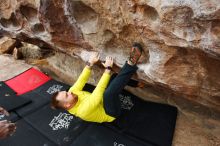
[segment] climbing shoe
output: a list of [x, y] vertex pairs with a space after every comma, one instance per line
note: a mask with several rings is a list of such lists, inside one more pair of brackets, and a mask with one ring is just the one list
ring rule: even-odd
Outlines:
[[141, 45], [142, 44], [136, 43], [134, 43], [131, 49], [129, 59], [130, 62], [135, 65], [135, 63], [136, 65], [138, 61], [142, 54], [143, 49]]

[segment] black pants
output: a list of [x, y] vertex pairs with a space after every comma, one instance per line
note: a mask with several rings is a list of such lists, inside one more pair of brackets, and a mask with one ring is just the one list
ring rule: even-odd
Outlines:
[[103, 98], [104, 107], [106, 114], [110, 115], [111, 116], [116, 117], [120, 116], [121, 112], [121, 105], [119, 97], [119, 95], [127, 84], [131, 86], [136, 87], [138, 82], [133, 80], [130, 80], [132, 76], [136, 71], [137, 70], [137, 66], [135, 65], [130, 65], [126, 62], [120, 71], [118, 75], [113, 75], [107, 88], [104, 94], [104, 100]]

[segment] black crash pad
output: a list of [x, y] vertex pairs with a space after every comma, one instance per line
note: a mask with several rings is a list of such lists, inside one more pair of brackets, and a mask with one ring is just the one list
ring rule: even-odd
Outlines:
[[11, 95], [9, 96], [0, 96], [0, 106], [4, 108], [5, 109], [10, 112], [11, 111], [16, 110], [14, 109], [18, 109], [26, 105], [27, 104], [31, 103], [31, 100], [27, 99], [24, 98], [16, 95]]
[[16, 95], [16, 92], [11, 89], [8, 85], [3, 82], [0, 82], [0, 106], [2, 107], [9, 112], [10, 112], [23, 106], [26, 104], [30, 103], [31, 101], [32, 100], [26, 99], [25, 99]]
[[24, 117], [25, 121], [27, 122], [34, 127], [42, 134], [52, 141], [58, 145], [63, 146], [67, 146], [72, 143], [73, 140], [77, 138], [84, 130], [87, 127], [88, 123], [70, 114], [65, 111], [61, 110], [55, 110], [51, 109], [49, 105], [46, 105], [34, 113], [27, 115], [29, 116]]
[[70, 87], [70, 86], [64, 83], [57, 81], [53, 79], [50, 80], [33, 91], [35, 92], [41, 96], [45, 96], [43, 97], [48, 98], [50, 99], [52, 95], [56, 92], [61, 91], [67, 91]]
[[8, 85], [1, 81], [0, 82], [0, 97], [5, 96], [15, 95], [17, 93], [11, 89]]
[[154, 146], [150, 144], [128, 136], [124, 135], [123, 133], [119, 133], [114, 131], [113, 130], [103, 126], [102, 124], [94, 124], [96, 123], [92, 124], [70, 145], [73, 146]]
[[17, 128], [15, 133], [11, 136], [5, 139], [1, 140], [0, 141], [0, 146], [56, 146], [56, 144], [51, 141], [50, 140], [46, 138], [28, 124], [23, 120], [19, 120], [16, 124]]
[[[105, 127], [106, 126], [118, 132], [141, 140], [146, 142], [146, 143], [158, 146], [171, 146], [172, 144], [173, 135], [175, 130], [175, 126], [177, 115], [177, 108], [169, 105], [145, 101], [125, 90], [123, 90], [122, 95], [121, 93], [119, 97], [121, 101], [122, 115], [112, 123], [105, 123]], [[92, 92], [95, 87], [91, 85], [87, 84], [86, 85], [83, 89]]]
[[[160, 146], [171, 146], [174, 133], [177, 115], [177, 108], [169, 105], [156, 103], [142, 100], [136, 96], [124, 90], [122, 94], [120, 96], [122, 103], [123, 112], [121, 116], [112, 123], [119, 131], [132, 136], [148, 142], [149, 143]], [[128, 99], [130, 99], [131, 103], [129, 103]], [[133, 106], [131, 106], [132, 104], [133, 102]]]
[[26, 105], [21, 108], [15, 110], [15, 111], [19, 116], [23, 117], [37, 110], [43, 106], [49, 103], [50, 102], [50, 98], [47, 98], [43, 96], [41, 96], [35, 92], [33, 91], [31, 91], [29, 92], [21, 95], [19, 96], [25, 99], [31, 100], [32, 102], [30, 104]]
[[[177, 109], [171, 106], [162, 104], [144, 101], [140, 99], [136, 96], [124, 90], [120, 97], [122, 104], [122, 115], [112, 123], [107, 123], [101, 124], [101, 127], [96, 125], [94, 126], [90, 126], [91, 124], [73, 116], [66, 112], [58, 110], [52, 110], [49, 106], [50, 98], [52, 94], [56, 91], [64, 90], [68, 90], [69, 86], [54, 80], [50, 80], [36, 88], [32, 91], [22, 95], [22, 97], [32, 100], [32, 103], [27, 105], [20, 109], [16, 110], [17, 113], [24, 118], [26, 122], [34, 128], [38, 132], [51, 141], [59, 145], [63, 146], [71, 144], [76, 144], [81, 141], [81, 138], [84, 142], [81, 144], [86, 144], [84, 140], [83, 136], [89, 136], [88, 140], [89, 142], [93, 138], [89, 135], [100, 137], [100, 138], [96, 139], [101, 141], [96, 144], [103, 144], [105, 141], [102, 136], [107, 135], [111, 135], [107, 141], [106, 145], [110, 144], [118, 146], [125, 144], [134, 146], [138, 144], [147, 146], [151, 145], [160, 146], [169, 146], [172, 144], [172, 140], [174, 132], [177, 113]], [[92, 92], [94, 86], [87, 84], [84, 89], [85, 90]], [[112, 141], [117, 137], [116, 141]], [[68, 122], [70, 122], [68, 127]]]
[[70, 86], [61, 82], [52, 79], [50, 80], [34, 90], [21, 95], [19, 96], [22, 97], [25, 99], [28, 99], [32, 101], [32, 103], [28, 105], [24, 106], [24, 107], [17, 110], [16, 111], [19, 115], [23, 117], [33, 112], [34, 112], [43, 106], [49, 103], [50, 103], [52, 94], [58, 91], [67, 90], [71, 87]]

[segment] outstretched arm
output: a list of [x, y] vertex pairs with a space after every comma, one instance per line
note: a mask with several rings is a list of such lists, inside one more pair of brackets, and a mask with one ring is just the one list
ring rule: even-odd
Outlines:
[[103, 95], [105, 90], [109, 82], [110, 78], [110, 74], [111, 70], [110, 68], [112, 68], [113, 64], [113, 57], [109, 56], [107, 56], [106, 59], [105, 63], [102, 63], [105, 68], [106, 68], [105, 71], [102, 76], [95, 89], [92, 94], [92, 95], [95, 94], [95, 95], [100, 94], [102, 97]]
[[98, 61], [100, 56], [98, 52], [96, 52], [91, 55], [89, 60], [86, 66], [83, 70], [79, 77], [75, 83], [70, 89], [69, 91], [73, 92], [74, 91], [81, 91], [87, 82], [91, 74], [91, 69], [94, 64]]
[[[111, 68], [113, 65], [113, 58], [109, 56], [105, 58], [107, 59], [106, 60], [104, 64], [103, 62], [103, 66], [106, 68], [104, 72], [95, 89], [89, 98], [87, 103], [85, 105], [84, 103], [83, 109], [87, 109], [86, 110], [94, 108], [102, 101], [103, 95], [108, 84], [110, 79], [110, 74], [111, 70], [108, 68]], [[84, 112], [83, 110], [80, 111]]]

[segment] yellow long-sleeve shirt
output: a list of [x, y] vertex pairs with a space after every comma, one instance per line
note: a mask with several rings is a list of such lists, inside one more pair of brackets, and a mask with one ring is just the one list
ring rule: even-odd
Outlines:
[[95, 89], [92, 93], [85, 91], [82, 90], [85, 85], [87, 82], [91, 74], [91, 69], [85, 67], [78, 79], [75, 83], [69, 90], [70, 91], [78, 96], [78, 100], [75, 106], [69, 110], [68, 109], [69, 113], [70, 113], [86, 121], [96, 122], [100, 123], [105, 122], [112, 122], [115, 118], [110, 116], [106, 114], [103, 105], [103, 95], [106, 88], [110, 79], [110, 74], [106, 73], [103, 73], [103, 74]]

